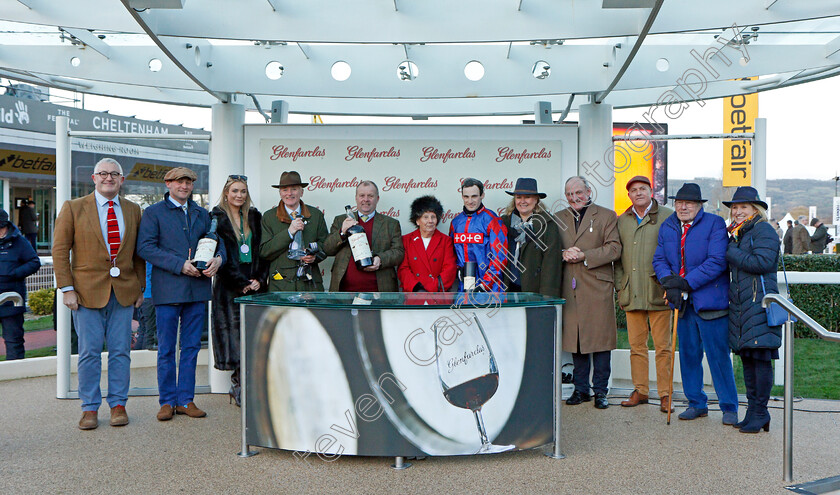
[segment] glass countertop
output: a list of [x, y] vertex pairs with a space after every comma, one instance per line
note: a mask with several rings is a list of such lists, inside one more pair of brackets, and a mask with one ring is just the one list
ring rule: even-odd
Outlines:
[[565, 304], [565, 299], [525, 292], [513, 293], [496, 293], [474, 292], [465, 293], [449, 292], [426, 293], [416, 292], [411, 293], [397, 292], [364, 292], [360, 293], [346, 292], [272, 292], [263, 294], [245, 296], [235, 299], [236, 303], [272, 306], [284, 306], [330, 308], [339, 308], [356, 307], [360, 309], [393, 309], [397, 308], [426, 309], [470, 305], [481, 307], [499, 306], [508, 307], [535, 307]]

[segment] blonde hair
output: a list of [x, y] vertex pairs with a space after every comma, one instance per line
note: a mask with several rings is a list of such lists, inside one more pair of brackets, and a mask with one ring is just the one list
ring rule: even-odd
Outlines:
[[[506, 207], [503, 214], [508, 215], [512, 214], [516, 210], [515, 203], [515, 197], [514, 195], [509, 203]], [[536, 213], [544, 211], [542, 203], [539, 197], [537, 197], [537, 202], [534, 209], [533, 213]]]
[[[758, 218], [757, 222], [768, 221], [767, 212], [765, 208], [755, 203], [746, 203], [752, 206], [756, 210], [756, 214]], [[730, 210], [730, 221], [734, 222], [732, 216], [731, 207]]]
[[236, 238], [241, 241], [241, 236], [247, 237], [250, 232], [248, 220], [248, 215], [251, 205], [251, 201], [250, 194], [247, 190], [248, 186], [246, 181], [239, 179], [228, 178], [225, 184], [217, 205], [221, 210], [225, 212], [231, 223], [234, 227], [236, 223], [227, 200], [227, 196], [231, 186], [235, 183], [241, 183], [245, 185], [246, 189], [246, 198], [244, 204], [239, 208], [242, 215], [242, 233], [236, 228], [233, 229]]

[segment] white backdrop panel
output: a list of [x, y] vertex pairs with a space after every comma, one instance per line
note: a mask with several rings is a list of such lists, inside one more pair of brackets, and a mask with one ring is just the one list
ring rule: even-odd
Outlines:
[[[504, 192], [513, 189], [516, 179], [522, 177], [535, 177], [542, 192], [547, 193], [546, 207], [563, 198], [563, 186], [565, 179], [577, 173], [578, 128], [574, 125], [450, 126], [428, 125], [245, 125], [245, 173], [249, 178], [249, 188], [256, 207], [263, 211], [279, 204], [278, 190], [273, 188], [283, 171], [296, 170], [309, 185], [305, 188], [303, 201], [324, 211], [328, 229], [335, 215], [343, 213], [345, 204], [354, 205], [355, 188], [361, 180], [374, 180], [380, 189], [380, 200], [377, 211], [398, 219], [404, 235], [417, 227], [409, 223], [410, 205], [415, 198], [428, 194], [436, 196], [444, 206], [444, 216], [438, 228], [448, 234], [449, 221], [462, 210], [459, 187], [463, 178], [474, 177], [485, 182], [485, 206], [500, 214], [512, 198]], [[330, 258], [320, 266], [325, 272], [325, 287], [329, 284]]]

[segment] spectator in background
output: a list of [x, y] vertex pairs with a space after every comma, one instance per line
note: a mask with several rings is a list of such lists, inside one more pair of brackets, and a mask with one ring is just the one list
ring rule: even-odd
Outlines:
[[792, 254], [793, 250], [793, 230], [794, 228], [792, 220], [787, 220], [787, 228], [784, 234], [783, 241], [784, 250], [784, 254]]
[[24, 202], [24, 204], [19, 211], [19, 220], [20, 230], [36, 252], [37, 252], [38, 214], [35, 208], [35, 201], [29, 199]]
[[801, 215], [797, 218], [797, 223], [793, 230], [793, 243], [792, 254], [796, 255], [801, 254], [807, 254], [811, 248], [811, 237], [805, 225], [807, 221], [807, 216]]
[[138, 321], [140, 325], [138, 332], [138, 349], [154, 350], [157, 349], [157, 333], [156, 316], [152, 294], [152, 286], [151, 281], [152, 265], [146, 261], [146, 282], [143, 302], [137, 312]]
[[24, 331], [23, 327], [26, 297], [27, 295], [25, 278], [39, 270], [41, 263], [32, 246], [21, 236], [19, 229], [10, 222], [8, 213], [0, 208], [0, 292], [15, 292], [21, 295], [24, 303], [20, 306], [16, 306], [10, 301], [0, 306], [0, 324], [6, 348], [6, 360], [12, 360], [23, 359], [25, 354], [24, 343]]
[[768, 220], [771, 225], [779, 238], [781, 240], [783, 234], [780, 227], [779, 223], [773, 218], [772, 218]]
[[560, 233], [556, 223], [549, 213], [545, 211], [540, 200], [546, 197], [545, 193], [538, 192], [537, 181], [532, 178], [518, 178], [513, 191], [505, 191], [513, 197], [501, 218], [508, 235], [508, 260], [505, 272], [505, 289], [510, 292], [533, 292], [559, 298], [562, 272]]
[[424, 196], [414, 200], [411, 205], [410, 222], [417, 225], [417, 229], [403, 236], [402, 241], [405, 253], [403, 260], [398, 269], [398, 276], [404, 292], [444, 292], [455, 283], [457, 268], [452, 240], [437, 229], [443, 214], [443, 206], [434, 196]]
[[822, 254], [824, 251], [829, 241], [828, 230], [824, 223], [817, 218], [812, 218], [810, 225], [815, 228], [814, 234], [810, 236], [810, 251], [815, 254]]

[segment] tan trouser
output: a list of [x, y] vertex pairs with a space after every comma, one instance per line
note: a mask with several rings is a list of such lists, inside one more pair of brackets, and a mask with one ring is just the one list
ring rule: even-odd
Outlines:
[[671, 342], [670, 319], [672, 311], [667, 310], [657, 311], [646, 311], [640, 310], [626, 312], [628, 336], [631, 354], [630, 356], [631, 374], [635, 389], [644, 395], [649, 395], [649, 385], [648, 332], [652, 335], [655, 351], [657, 386], [660, 397], [671, 394], [670, 371], [670, 358]]

